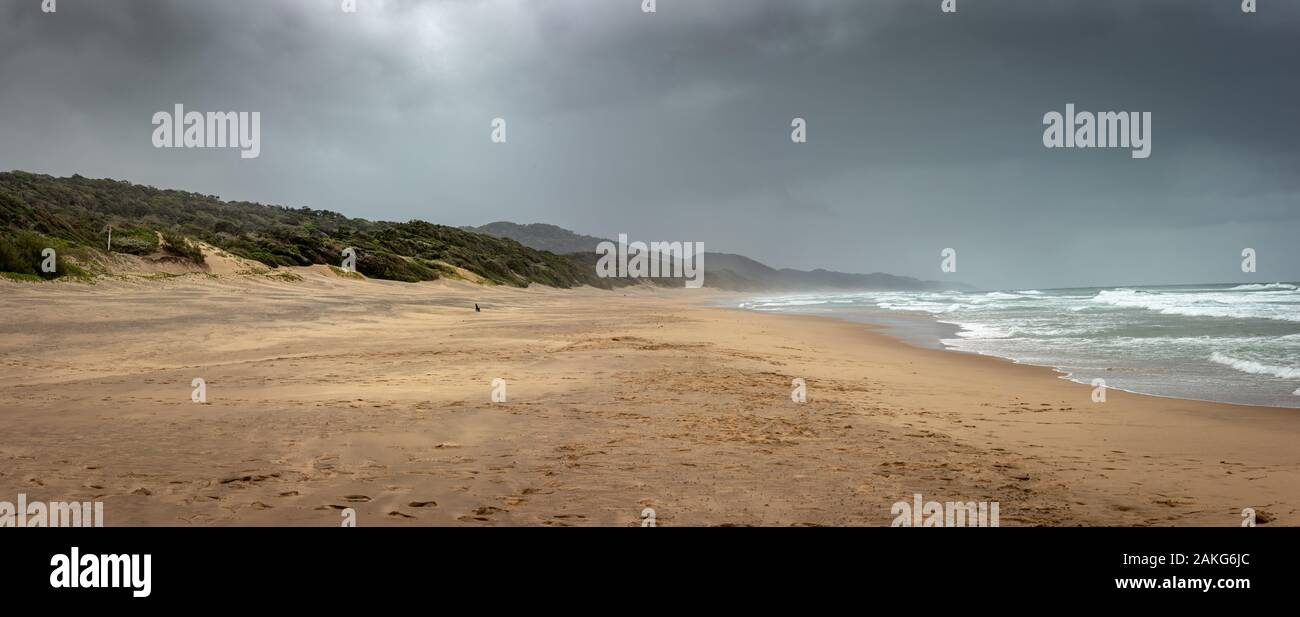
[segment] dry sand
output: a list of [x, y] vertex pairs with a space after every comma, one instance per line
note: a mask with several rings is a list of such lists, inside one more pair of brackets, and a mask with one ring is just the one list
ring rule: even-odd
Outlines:
[[[1051, 371], [983, 357], [912, 347], [857, 324], [826, 318], [761, 314], [705, 306], [721, 296], [701, 290], [520, 290], [452, 282], [409, 284], [341, 279], [320, 268], [299, 270], [300, 281], [234, 273], [224, 275], [45, 284], [0, 282], [0, 500], [103, 500], [108, 525], [340, 525], [342, 508], [355, 508], [358, 525], [639, 525], [643, 507], [655, 508], [659, 525], [889, 525], [891, 504], [921, 492], [928, 501], [999, 501], [1002, 525], [1239, 525], [1245, 506], [1265, 511], [1269, 526], [1300, 522], [1300, 414], [1295, 410], [1243, 407], [1110, 392], [1107, 403], [1091, 403], [1092, 388], [1062, 380]], [[191, 402], [191, 380], [206, 379], [208, 404]], [[808, 403], [791, 402], [791, 380], [807, 380]], [[508, 402], [490, 402], [492, 379], [506, 379]]]

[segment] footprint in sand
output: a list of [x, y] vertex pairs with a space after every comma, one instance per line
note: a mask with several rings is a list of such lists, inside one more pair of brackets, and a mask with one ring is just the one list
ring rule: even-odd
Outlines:
[[501, 508], [493, 506], [480, 506], [473, 511], [471, 515], [466, 515], [457, 518], [462, 521], [470, 520], [474, 520], [486, 522], [492, 520], [488, 517], [493, 514], [506, 511]]
[[341, 498], [345, 501], [352, 503], [363, 503], [371, 501], [371, 497], [364, 495], [346, 495]]
[[413, 501], [408, 503], [408, 507], [417, 508], [435, 507], [438, 505], [436, 501]]

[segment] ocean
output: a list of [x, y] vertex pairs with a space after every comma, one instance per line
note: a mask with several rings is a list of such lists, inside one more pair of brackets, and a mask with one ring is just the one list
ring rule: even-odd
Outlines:
[[[1090, 384], [1094, 378], [1104, 379], [1108, 387], [1154, 395], [1232, 403], [1300, 408], [1300, 291], [1295, 283], [1250, 283], [1138, 287], [1108, 287], [980, 292], [875, 292], [829, 293], [760, 297], [741, 303], [739, 307], [759, 311], [821, 314], [884, 324], [890, 332], [914, 343], [1000, 357], [1020, 363], [1057, 368], [1073, 381]], [[934, 327], [917, 326], [917, 320], [899, 318], [917, 314], [931, 316]]]

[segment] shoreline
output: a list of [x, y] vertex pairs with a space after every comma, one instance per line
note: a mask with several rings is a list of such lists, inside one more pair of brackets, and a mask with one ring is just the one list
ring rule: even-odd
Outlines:
[[[1300, 464], [1292, 446], [1300, 435], [1300, 416], [1275, 408], [1207, 403], [1111, 391], [1104, 405], [1090, 402], [1090, 387], [1060, 378], [1054, 370], [992, 357], [916, 347], [861, 322], [702, 305], [727, 295], [635, 288], [617, 290], [484, 287], [458, 281], [412, 284], [342, 279], [305, 269], [298, 282], [254, 277], [194, 277], [77, 287], [7, 284], [0, 305], [11, 317], [0, 340], [0, 430], [11, 438], [0, 446], [0, 499], [104, 501], [107, 525], [336, 526], [342, 509], [355, 509], [359, 525], [638, 525], [645, 506], [657, 510], [659, 525], [890, 525], [890, 506], [921, 492], [926, 500], [999, 502], [1001, 525], [1237, 526], [1244, 508], [1256, 508], [1272, 526], [1300, 522]], [[190, 401], [194, 377], [206, 379], [207, 404]], [[491, 402], [493, 379], [508, 381], [508, 402]], [[790, 401], [794, 378], [807, 380], [807, 403]]]
[[[1028, 362], [981, 351], [968, 350], [945, 343], [946, 339], [957, 338], [957, 333], [965, 330], [960, 324], [943, 321], [933, 314], [910, 310], [882, 313], [879, 320], [874, 320], [876, 315], [861, 317], [837, 313], [829, 309], [821, 313], [793, 311], [765, 311], [733, 306], [716, 305], [725, 308], [763, 314], [808, 316], [835, 319], [863, 325], [906, 344], [921, 349], [932, 349], [990, 358], [1024, 366], [1047, 368], [1058, 374], [1060, 379], [1090, 388], [1095, 387], [1090, 383], [1078, 380], [1073, 377], [1077, 372], [1061, 366]], [[1300, 404], [1292, 406], [1278, 404], [1244, 403], [1147, 392], [1107, 384], [1106, 391], [1116, 391], [1136, 395], [1168, 399], [1226, 405], [1288, 410], [1300, 413]], [[898, 328], [893, 324], [880, 322], [899, 321], [905, 320], [927, 321], [952, 335], [948, 336], [939, 335], [934, 341], [919, 341], [914, 337], [895, 332]], [[753, 296], [742, 296], [749, 299]]]
[[[989, 353], [965, 350], [939, 342], [943, 346], [937, 348], [920, 345], [913, 341], [886, 331], [888, 326], [868, 321], [855, 320], [831, 314], [825, 315], [816, 315], [804, 313], [784, 313], [770, 312], [765, 314], [810, 317], [836, 320], [866, 328], [873, 333], [892, 339], [902, 344], [918, 349], [955, 353], [1007, 363], [1012, 365], [1049, 370], [1056, 379], [1088, 388], [1095, 386], [1071, 378], [1072, 373], [1061, 367], [1025, 362]], [[1107, 391], [1123, 392], [1130, 395], [1225, 406], [1261, 409], [1295, 411], [1300, 414], [1300, 409], [1275, 405], [1255, 405], [1167, 395], [1136, 391], [1113, 386], [1106, 386]], [[933, 316], [920, 313], [910, 314], [919, 319], [930, 319], [941, 325], [953, 326], [954, 330], [961, 331], [960, 325], [934, 320]], [[735, 308], [731, 310], [755, 312], [749, 309]]]

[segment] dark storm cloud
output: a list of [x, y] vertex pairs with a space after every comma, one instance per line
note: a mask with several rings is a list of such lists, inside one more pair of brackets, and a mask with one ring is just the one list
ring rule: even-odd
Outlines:
[[[740, 252], [779, 266], [902, 273], [938, 279], [941, 248], [958, 249], [958, 278], [990, 287], [1300, 279], [1300, 191], [1295, 104], [1300, 91], [1300, 4], [1260, 0], [1258, 14], [1243, 15], [1236, 0], [958, 1], [957, 15], [940, 14], [938, 0], [659, 0], [657, 14], [642, 14], [639, 0], [359, 1], [357, 14], [343, 14], [339, 0], [261, 1], [59, 0], [57, 14], [41, 14], [39, 0], [4, 0], [0, 15], [0, 168], [115, 178], [236, 198], [328, 209], [373, 219], [422, 219], [456, 225], [503, 220], [550, 222], [595, 235], [705, 241], [710, 250]], [[1087, 111], [1150, 111], [1154, 116], [1152, 158], [1136, 161], [1120, 150], [1048, 150], [1042, 146], [1042, 115], [1070, 102]], [[244, 161], [232, 150], [154, 150], [150, 117], [178, 102], [193, 110], [262, 112], [262, 155]], [[1239, 252], [1249, 245], [1260, 252], [1260, 274], [1241, 274]], [[809, 143], [791, 144], [790, 121], [807, 118]], [[493, 117], [507, 119], [508, 144], [489, 143]]]

